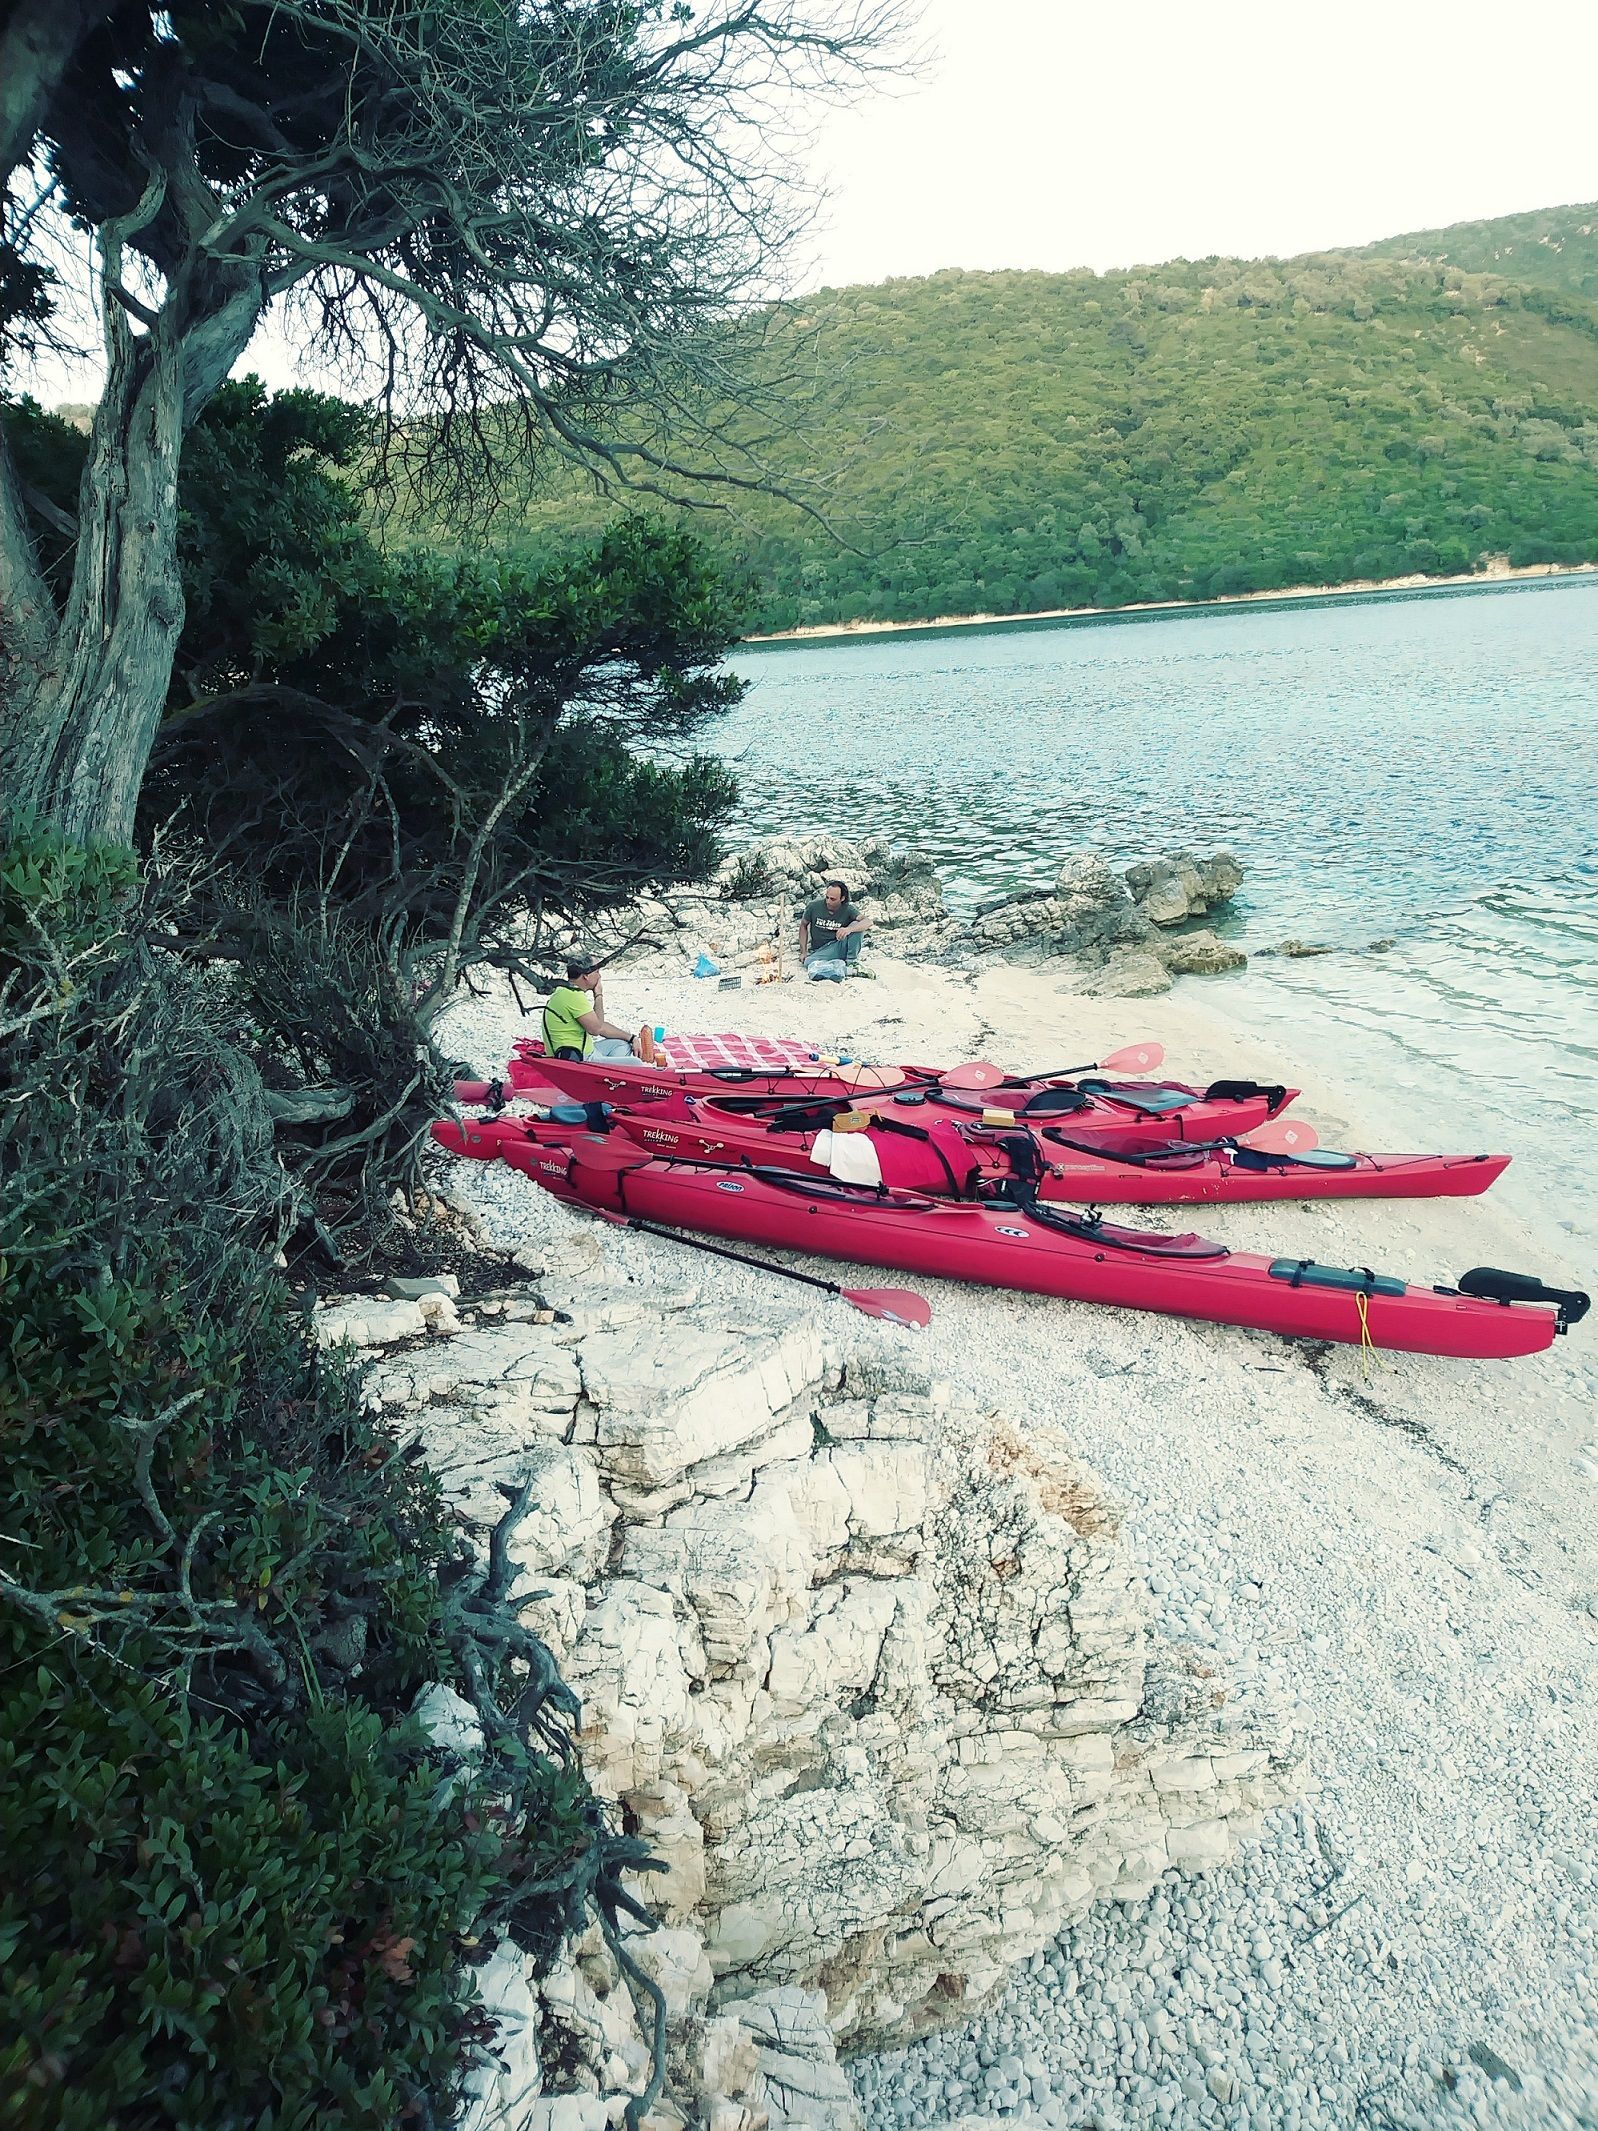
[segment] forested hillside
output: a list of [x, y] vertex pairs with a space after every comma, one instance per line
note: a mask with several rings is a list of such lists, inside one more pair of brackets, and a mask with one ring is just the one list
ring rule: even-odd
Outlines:
[[[1195, 598], [1292, 585], [1473, 569], [1483, 557], [1574, 562], [1598, 557], [1598, 307], [1575, 294], [1444, 264], [1336, 253], [1283, 262], [1185, 261], [1109, 274], [959, 273], [819, 293], [792, 327], [809, 374], [836, 382], [830, 409], [770, 448], [781, 478], [823, 496], [836, 540], [791, 504], [757, 496], [709, 535], [752, 578], [751, 627]], [[607, 507], [570, 487], [524, 503], [501, 528], [537, 547], [558, 530], [596, 525]], [[1491, 224], [1444, 235], [1485, 259]], [[1572, 243], [1556, 255], [1532, 240], [1530, 248], [1579, 274]]]
[[1519, 283], [1556, 289], [1598, 302], [1598, 203], [1580, 203], [1400, 235], [1360, 248], [1356, 256], [1436, 261], [1472, 272], [1491, 273]]

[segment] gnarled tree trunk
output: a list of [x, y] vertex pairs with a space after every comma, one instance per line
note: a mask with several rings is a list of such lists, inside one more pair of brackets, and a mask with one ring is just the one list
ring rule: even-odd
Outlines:
[[10, 458], [0, 456], [0, 789], [7, 812], [33, 812], [76, 840], [130, 842], [140, 788], [168, 691], [185, 609], [177, 558], [177, 481], [183, 436], [248, 342], [264, 301], [258, 276], [235, 273], [228, 287], [215, 286], [205, 315], [195, 318], [175, 291], [142, 334], [133, 333], [117, 296], [121, 232], [111, 228], [101, 239], [108, 370], [80, 486], [76, 552], [70, 589], [59, 617], [39, 568]]

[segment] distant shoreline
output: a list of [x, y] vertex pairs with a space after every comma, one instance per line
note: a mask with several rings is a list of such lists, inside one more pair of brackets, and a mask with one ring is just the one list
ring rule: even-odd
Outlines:
[[1206, 600], [1147, 601], [1114, 606], [940, 616], [916, 621], [861, 621], [805, 625], [789, 630], [745, 637], [740, 641], [752, 645], [909, 633], [959, 627], [980, 627], [1058, 620], [1072, 620], [1155, 613], [1196, 612], [1223, 606], [1298, 600], [1327, 599], [1360, 594], [1484, 586], [1514, 581], [1598, 573], [1598, 563], [1512, 565], [1495, 557], [1482, 570], [1446, 576], [1415, 574], [1381, 580], [1360, 579], [1338, 584], [1301, 586], [1222, 595]]

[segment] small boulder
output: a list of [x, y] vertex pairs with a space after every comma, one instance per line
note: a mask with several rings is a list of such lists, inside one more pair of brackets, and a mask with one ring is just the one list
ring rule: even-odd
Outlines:
[[1161, 941], [1157, 951], [1166, 969], [1174, 975], [1213, 974], [1244, 967], [1247, 962], [1246, 954], [1220, 939], [1213, 930], [1201, 929]]
[[1143, 941], [1149, 936], [1149, 928], [1136, 909], [1126, 884], [1097, 853], [1078, 853], [1065, 860], [1058, 871], [1053, 900], [1058, 910], [1057, 944], [1061, 951], [1071, 952]]
[[1152, 925], [1171, 926], [1193, 916], [1202, 915], [1230, 901], [1243, 879], [1243, 867], [1231, 853], [1223, 850], [1206, 859], [1184, 849], [1128, 868], [1124, 879], [1140, 915]]
[[1083, 991], [1093, 996], [1116, 998], [1131, 998], [1152, 996], [1171, 990], [1172, 978], [1159, 955], [1146, 949], [1123, 949], [1110, 954], [1103, 965], [1084, 982]]

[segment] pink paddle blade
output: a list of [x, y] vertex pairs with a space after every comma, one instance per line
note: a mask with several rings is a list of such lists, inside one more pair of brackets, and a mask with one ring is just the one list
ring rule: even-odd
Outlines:
[[1278, 1117], [1265, 1123], [1240, 1138], [1239, 1144], [1262, 1152], [1292, 1155], [1307, 1152], [1319, 1144], [1318, 1132], [1306, 1122]]
[[959, 1089], [984, 1089], [999, 1085], [1006, 1077], [1001, 1069], [981, 1060], [958, 1066], [937, 1076], [940, 1086]]
[[925, 1327], [931, 1322], [931, 1309], [924, 1297], [912, 1291], [897, 1288], [867, 1289], [840, 1288], [838, 1292], [843, 1299], [868, 1316], [908, 1327]]
[[1136, 1075], [1153, 1072], [1161, 1066], [1166, 1056], [1164, 1046], [1157, 1042], [1144, 1042], [1109, 1053], [1100, 1063], [1099, 1070]]
[[870, 1066], [850, 1063], [836, 1065], [831, 1070], [832, 1076], [845, 1085], [856, 1089], [881, 1090], [899, 1086], [905, 1077], [901, 1068]]

